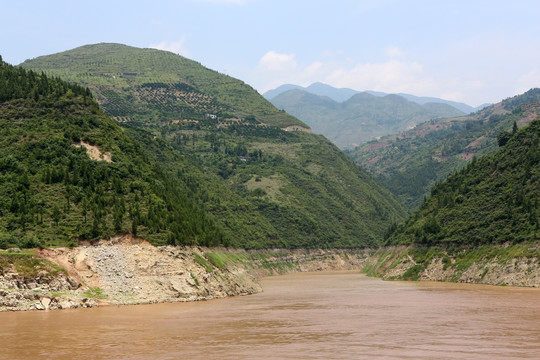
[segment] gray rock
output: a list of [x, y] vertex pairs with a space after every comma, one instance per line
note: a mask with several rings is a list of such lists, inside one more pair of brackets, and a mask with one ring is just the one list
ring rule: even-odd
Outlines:
[[48, 310], [51, 303], [51, 299], [47, 297], [42, 297], [40, 301], [43, 306], [45, 310]]

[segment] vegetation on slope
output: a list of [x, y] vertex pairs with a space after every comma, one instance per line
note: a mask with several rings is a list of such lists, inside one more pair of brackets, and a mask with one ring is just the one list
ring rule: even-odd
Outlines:
[[[117, 124], [103, 113], [86, 88], [5, 64], [0, 60], [0, 248], [15, 246], [27, 247], [75, 245], [78, 239], [93, 239], [110, 236], [115, 233], [129, 231], [147, 238], [157, 244], [169, 243], [211, 245], [227, 245], [223, 234], [208, 216], [191, 200], [185, 196], [185, 191], [157, 165], [151, 162], [140, 145], [130, 139]], [[92, 160], [84, 146], [93, 148], [97, 153]], [[104, 160], [110, 155], [110, 162]]]
[[432, 189], [430, 198], [418, 209], [408, 221], [394, 229], [388, 240], [390, 244], [410, 244], [460, 246], [477, 246], [488, 244], [516, 243], [538, 239], [540, 227], [539, 209], [540, 190], [540, 121], [538, 118], [527, 127], [514, 133], [510, 140], [496, 153], [487, 155], [478, 160], [475, 159], [463, 169], [453, 174]]
[[[96, 90], [103, 78], [98, 76], [87, 76], [83, 69], [91, 64], [94, 73], [104, 74], [109, 67], [104, 59], [110, 59], [115, 64], [121, 60], [125, 51], [141, 63], [150, 64], [147, 71], [138, 75], [125, 75], [122, 90], [131, 101], [122, 104], [121, 111], [129, 111], [132, 105], [139, 104], [137, 76], [151, 78], [155, 88], [183, 86], [187, 83], [171, 83], [175, 78], [190, 79], [188, 84], [200, 92], [200, 97], [193, 97], [192, 109], [202, 109], [207, 95], [228, 107], [226, 112], [206, 113], [206, 110], [196, 110], [179, 118], [157, 106], [150, 108], [154, 115], [141, 121], [130, 120], [122, 123], [125, 133], [143, 144], [153, 160], [158, 161], [168, 174], [185, 184], [189, 192], [217, 222], [235, 246], [251, 248], [272, 247], [359, 247], [379, 244], [388, 225], [403, 218], [406, 211], [391, 194], [357, 166], [325, 138], [304, 131], [306, 126], [296, 119], [274, 108], [253, 90], [239, 81], [204, 68], [196, 63], [173, 54], [154, 50], [129, 48], [122, 45], [99, 44], [25, 62], [24, 66], [44, 69], [89, 86], [99, 96], [105, 96], [100, 102], [108, 112], [107, 103], [117, 96], [112, 93], [100, 93]], [[200, 79], [197, 74], [218, 84], [239, 84], [239, 91], [218, 90]], [[126, 64], [114, 65], [130, 73], [136, 73], [138, 68], [126, 59]], [[300, 131], [284, 131], [281, 127], [285, 125], [301, 125]], [[171, 107], [181, 104], [181, 100], [170, 100]], [[179, 159], [184, 159], [190, 165], [179, 163]]]
[[428, 194], [433, 185], [467, 164], [472, 158], [496, 151], [498, 147], [498, 136], [503, 132], [511, 132], [515, 123], [520, 129], [540, 114], [540, 89], [533, 89], [522, 95], [507, 99], [502, 102], [486, 108], [474, 114], [463, 117], [428, 121], [407, 132], [388, 136], [361, 146], [348, 153], [351, 158], [375, 176], [375, 178], [389, 189], [404, 203], [411, 209], [417, 208]]
[[165, 123], [175, 120], [204, 120], [207, 113], [226, 118], [254, 116], [264, 124], [283, 127], [291, 125], [307, 126], [295, 118], [277, 110], [254, 90], [243, 82], [204, 67], [199, 63], [169, 52], [152, 49], [141, 49], [119, 44], [103, 44], [88, 45], [64, 52], [36, 58], [22, 63], [22, 67], [41, 71], [90, 88], [103, 109], [117, 120], [146, 124], [151, 123]]

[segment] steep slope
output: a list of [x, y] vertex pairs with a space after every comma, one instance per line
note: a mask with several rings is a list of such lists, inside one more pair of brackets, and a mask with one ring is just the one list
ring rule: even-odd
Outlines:
[[503, 131], [509, 131], [515, 122], [520, 129], [540, 114], [540, 89], [533, 89], [523, 94], [503, 101], [468, 116], [430, 121], [423, 123], [408, 131], [384, 137], [378, 140], [367, 143], [349, 152], [351, 158], [370, 172], [406, 204], [413, 209], [419, 206], [433, 185], [444, 178], [449, 174], [467, 164], [471, 159], [498, 150], [497, 137]]
[[539, 217], [540, 187], [540, 119], [536, 118], [525, 128], [516, 132], [500, 150], [474, 161], [433, 188], [430, 197], [414, 214], [407, 222], [399, 226], [389, 239], [391, 244], [407, 244], [475, 246], [486, 244], [516, 243], [531, 240], [539, 240], [540, 221]]
[[221, 231], [193, 200], [185, 195], [185, 190], [156, 164], [151, 162], [140, 145], [127, 137], [119, 126], [102, 112], [87, 89], [3, 63], [0, 57], [0, 248], [15, 246], [27, 247], [73, 245], [80, 239], [94, 239], [128, 231], [144, 236], [156, 244], [174, 243], [187, 244], [226, 245], [227, 241]]
[[295, 89], [287, 91], [276, 96], [270, 100], [275, 106], [297, 117], [309, 125], [315, 132], [326, 136], [340, 148], [349, 148], [384, 135], [401, 131], [412, 128], [417, 124], [433, 118], [456, 116], [463, 115], [462, 112], [448, 105], [440, 103], [430, 103], [423, 105], [408, 101], [402, 97], [396, 95], [376, 96], [366, 93], [358, 93], [342, 103], [337, 102], [329, 97], [316, 95], [309, 91], [311, 86], [305, 90]]
[[[406, 211], [393, 196], [350, 160], [324, 137], [311, 134], [307, 126], [297, 119], [275, 108], [252, 89], [240, 81], [207, 69], [192, 61], [171, 53], [148, 49], [139, 49], [116, 44], [91, 45], [25, 62], [22, 66], [58, 75], [88, 86], [96, 96], [103, 108], [121, 122], [127, 134], [144, 143], [155, 160], [187, 186], [193, 195], [232, 239], [233, 245], [252, 248], [263, 247], [348, 247], [378, 245], [389, 223], [403, 218]], [[177, 158], [186, 159], [196, 171], [178, 163]], [[169, 149], [156, 148], [156, 143], [169, 144]], [[154, 135], [149, 137], [145, 131], [150, 131]]]

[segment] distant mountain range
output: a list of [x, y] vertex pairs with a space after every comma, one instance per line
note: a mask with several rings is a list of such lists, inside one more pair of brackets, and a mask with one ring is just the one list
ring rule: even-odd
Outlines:
[[498, 148], [498, 135], [503, 131], [509, 131], [515, 122], [520, 129], [540, 115], [540, 89], [532, 89], [523, 94], [506, 99], [499, 103], [487, 107], [475, 113], [466, 116], [428, 121], [418, 125], [414, 129], [383, 137], [375, 141], [368, 142], [349, 152], [351, 158], [370, 172], [385, 186], [401, 199], [401, 201], [411, 208], [415, 208], [419, 206], [434, 184], [446, 178], [449, 174], [466, 165], [472, 158], [495, 152]]
[[[415, 101], [411, 101], [400, 95], [388, 95], [380, 96], [381, 93], [356, 92], [350, 89], [336, 89], [320, 83], [316, 83], [307, 88], [303, 88], [292, 85], [285, 85], [275, 90], [271, 95], [275, 95], [270, 100], [275, 106], [298, 118], [310, 126], [315, 133], [323, 134], [342, 149], [355, 147], [361, 144], [379, 137], [413, 128], [418, 124], [432, 119], [461, 116], [466, 113], [446, 102], [425, 102], [421, 104]], [[423, 101], [429, 98], [416, 98]], [[287, 91], [278, 93], [279, 89]]]
[[[337, 102], [343, 102], [349, 99], [356, 94], [363, 92], [365, 92], [375, 96], [382, 97], [389, 95], [388, 93], [373, 91], [360, 91], [347, 88], [336, 88], [320, 82], [316, 82], [306, 87], [290, 84], [284, 84], [275, 89], [269, 90], [262, 95], [267, 99], [270, 100], [283, 93], [292, 89], [303, 90], [312, 94], [329, 97], [331, 99]], [[402, 93], [398, 93], [398, 95], [408, 100], [416, 103], [422, 105], [429, 103], [441, 103], [449, 105], [461, 111], [466, 114], [477, 111], [492, 104], [484, 104], [477, 107], [473, 107], [464, 103], [456, 102], [433, 97], [419, 97], [414, 95]]]

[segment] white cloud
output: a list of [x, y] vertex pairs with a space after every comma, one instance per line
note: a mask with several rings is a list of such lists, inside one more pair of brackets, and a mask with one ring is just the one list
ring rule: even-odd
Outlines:
[[340, 87], [348, 87], [388, 92], [404, 92], [413, 88], [420, 90], [428, 86], [430, 80], [426, 78], [423, 73], [423, 66], [417, 62], [410, 63], [394, 60], [381, 63], [362, 63], [358, 64], [352, 68], [342, 68], [327, 77], [327, 80], [335, 84]]
[[221, 4], [228, 4], [245, 5], [250, 0], [190, 0], [192, 1], [190, 2], [201, 3]]
[[[273, 51], [269, 51], [260, 58], [256, 69], [251, 75], [252, 83], [261, 93], [287, 83], [306, 86], [316, 82], [322, 82], [338, 88], [344, 87], [355, 89], [360, 91], [371, 90], [389, 93], [407, 93], [419, 96], [432, 96], [451, 100], [468, 102], [467, 94], [485, 91], [486, 83], [481, 80], [434, 72], [433, 68], [418, 61], [407, 61], [395, 58], [379, 62], [352, 62], [345, 56], [340, 59], [326, 59], [306, 64], [302, 64], [295, 54], [284, 54]], [[523, 76], [523, 83], [532, 83], [540, 79], [540, 71], [535, 71]], [[389, 47], [385, 50], [386, 54], [401, 55], [406, 53], [402, 50], [394, 47]]]
[[185, 36], [183, 36], [177, 41], [172, 41], [174, 42], [167, 41], [163, 41], [159, 43], [155, 44], [151, 44], [149, 47], [155, 49], [169, 51], [187, 57], [189, 57], [190, 53], [189, 50], [187, 50], [185, 46], [186, 40]]
[[386, 55], [392, 58], [396, 58], [403, 57], [405, 54], [405, 52], [400, 48], [396, 46], [391, 45], [387, 47], [386, 47], [384, 51], [385, 51]]
[[275, 72], [281, 72], [291, 70], [297, 67], [296, 54], [281, 54], [276, 52], [272, 50], [266, 53], [259, 61], [258, 65], [258, 69], [270, 71]]

